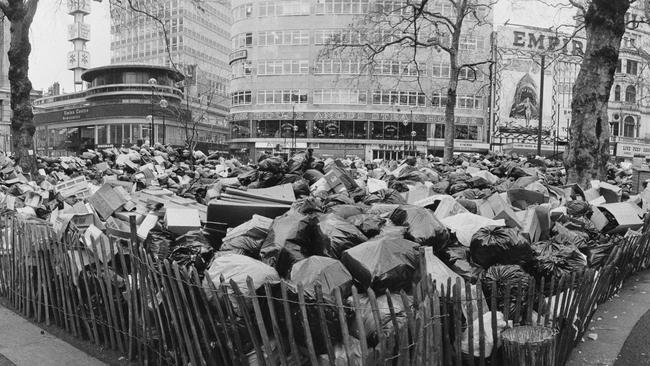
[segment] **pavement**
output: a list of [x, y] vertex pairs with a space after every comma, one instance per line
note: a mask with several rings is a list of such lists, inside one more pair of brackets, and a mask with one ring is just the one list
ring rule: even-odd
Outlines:
[[572, 352], [565, 366], [635, 366], [650, 365], [650, 301], [650, 271], [645, 271], [632, 276], [625, 283], [622, 290], [609, 301], [599, 306], [583, 339]]
[[0, 305], [0, 366], [31, 366], [35, 365], [44, 366], [105, 366], [106, 364], [52, 335], [8, 309]]

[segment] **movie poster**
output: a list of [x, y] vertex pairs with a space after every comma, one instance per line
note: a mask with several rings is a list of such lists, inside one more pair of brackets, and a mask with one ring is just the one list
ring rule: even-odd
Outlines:
[[502, 67], [500, 71], [500, 82], [498, 104], [497, 130], [501, 133], [537, 135], [540, 111], [540, 97], [544, 98], [542, 117], [542, 136], [549, 136], [555, 127], [553, 120], [553, 79], [550, 70], [546, 70], [544, 84], [543, 97], [541, 93], [541, 82], [540, 78], [541, 68], [538, 60], [515, 58], [503, 60]]

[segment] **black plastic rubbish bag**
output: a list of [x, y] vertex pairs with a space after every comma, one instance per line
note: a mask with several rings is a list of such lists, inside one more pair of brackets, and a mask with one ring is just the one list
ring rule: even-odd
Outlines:
[[364, 208], [357, 205], [351, 204], [345, 204], [341, 205], [337, 205], [329, 207], [326, 212], [335, 214], [339, 216], [344, 219], [346, 219], [351, 216], [359, 215], [364, 213]]
[[274, 173], [285, 173], [287, 170], [287, 165], [281, 157], [270, 157], [263, 160], [258, 164], [258, 170], [263, 171]]
[[175, 262], [179, 265], [186, 266], [194, 266], [199, 274], [203, 274], [210, 264], [213, 259], [214, 253], [214, 249], [209, 245], [197, 241], [177, 246], [172, 250], [169, 256], [169, 260]]
[[356, 226], [366, 237], [371, 238], [379, 234], [386, 221], [387, 220], [375, 214], [361, 214], [348, 217], [346, 220]]
[[298, 213], [305, 214], [320, 213], [324, 212], [324, 208], [322, 203], [320, 199], [316, 197], [310, 197], [312, 196], [299, 200], [293, 203], [290, 211], [294, 211]]
[[591, 205], [585, 201], [581, 201], [575, 200], [569, 202], [566, 204], [567, 214], [571, 216], [577, 217], [584, 216], [589, 216], [593, 211]]
[[297, 285], [302, 284], [305, 291], [316, 297], [316, 286], [320, 285], [324, 297], [330, 297], [335, 288], [338, 288], [343, 299], [351, 295], [353, 280], [352, 276], [342, 263], [338, 260], [321, 256], [312, 256], [294, 264], [291, 271], [290, 277], [291, 281]]
[[305, 215], [294, 211], [290, 211], [274, 220], [267, 237], [263, 243], [260, 252], [260, 256], [263, 262], [275, 268], [282, 277], [286, 277], [289, 273], [293, 264], [311, 255], [324, 255], [324, 248], [319, 248], [317, 242], [313, 240], [313, 235], [315, 217], [311, 215]]
[[307, 167], [307, 158], [305, 152], [301, 153], [298, 153], [292, 156], [287, 165], [287, 169], [288, 173], [295, 174], [301, 174]]
[[303, 174], [303, 178], [304, 178], [309, 182], [310, 186], [317, 182], [317, 181], [323, 177], [323, 173], [317, 170], [313, 169], [308, 169]]
[[[325, 298], [320, 302], [309, 292], [304, 292], [304, 297], [308, 322], [313, 344], [317, 354], [327, 353], [326, 342], [326, 334], [321, 326], [321, 319], [319, 313], [319, 307], [323, 310], [327, 332], [332, 343], [342, 342], [342, 334], [336, 305], [332, 300]], [[273, 301], [276, 320], [280, 325], [280, 335], [276, 335], [276, 338], [284, 338], [288, 337], [287, 327], [282, 325], [290, 324], [285, 315], [284, 305], [288, 304], [295, 339], [299, 346], [307, 347], [305, 329], [303, 325], [303, 316], [299, 303], [298, 291], [295, 285], [284, 281], [287, 289], [287, 302], [283, 301], [281, 282], [274, 282], [269, 285], [271, 293], [267, 293], [264, 287], [260, 288], [256, 292], [258, 296], [271, 297]], [[273, 329], [268, 302], [264, 300], [259, 302], [267, 330]], [[346, 317], [353, 315], [350, 307], [345, 307]]]
[[329, 195], [323, 199], [323, 203], [325, 207], [330, 207], [338, 205], [354, 205], [355, 203], [354, 199], [351, 198], [348, 194], [349, 193], [341, 193], [337, 194], [333, 194]]
[[537, 254], [536, 263], [536, 274], [549, 280], [553, 277], [557, 279], [565, 275], [569, 275], [572, 273], [578, 273], [587, 266], [587, 258], [576, 246], [559, 244], [551, 241], [552, 242], [541, 242], [534, 245], [533, 248]]
[[[257, 260], [243, 255], [231, 254], [217, 257], [212, 262], [207, 271], [208, 276], [203, 281], [211, 281], [215, 288], [219, 288], [221, 284], [221, 277], [223, 276], [225, 285], [231, 287], [231, 280], [237, 284], [242, 293], [248, 294], [247, 283], [247, 278], [251, 277], [253, 284], [256, 289], [261, 287], [267, 282], [279, 281], [280, 277], [275, 269]], [[205, 291], [210, 300], [213, 295], [209, 291]], [[211, 288], [204, 283], [206, 290]]]
[[377, 293], [382, 293], [387, 289], [394, 291], [405, 290], [409, 289], [418, 274], [419, 262], [418, 244], [408, 240], [389, 237], [382, 237], [361, 244], [344, 252], [341, 259], [343, 263], [363, 289], [371, 288]]
[[309, 184], [307, 180], [301, 178], [292, 183], [292, 187], [294, 192], [295, 197], [309, 196], [310, 194], [310, 188]]
[[501, 227], [488, 227], [479, 229], [472, 237], [470, 244], [470, 255], [473, 262], [485, 268], [488, 268], [496, 264], [508, 265], [513, 264], [521, 265], [525, 268], [532, 264], [534, 257], [534, 252], [528, 240], [518, 233], [518, 229]]
[[602, 242], [589, 248], [588, 251], [588, 263], [591, 268], [599, 268], [603, 266], [612, 251], [616, 246], [617, 243], [614, 240]]
[[[361, 317], [366, 337], [367, 343], [369, 347], [375, 347], [379, 342], [379, 332], [383, 333], [385, 338], [395, 337], [395, 335], [399, 330], [394, 329], [395, 324], [390, 310], [388, 296], [384, 295], [376, 297], [377, 306], [379, 318], [379, 324], [375, 321], [375, 317], [369, 296], [361, 295], [359, 301], [358, 313]], [[394, 311], [396, 323], [399, 329], [407, 326], [406, 308], [412, 306], [412, 298], [407, 296], [408, 302], [405, 308], [402, 298], [399, 294], [391, 294], [390, 299]], [[350, 334], [359, 339], [361, 334], [356, 321], [350, 324]]]
[[[527, 273], [518, 265], [497, 265], [489, 268], [481, 274], [482, 287], [485, 293], [485, 298], [487, 302], [491, 307], [491, 302], [492, 296], [496, 296], [497, 300], [497, 311], [503, 312], [507, 303], [510, 303], [509, 311], [512, 319], [514, 315], [517, 299], [527, 293], [531, 276]], [[505, 299], [506, 287], [510, 287], [510, 299]], [[497, 293], [492, 294], [492, 283], [496, 283]], [[526, 304], [520, 308], [525, 312]], [[494, 308], [489, 310], [495, 311]]]
[[319, 216], [314, 233], [313, 241], [318, 242], [318, 247], [325, 248], [325, 253], [332, 258], [339, 259], [344, 251], [357, 245], [367, 241], [368, 239], [363, 233], [352, 224], [346, 221], [341, 217], [332, 213]]
[[459, 259], [449, 266], [452, 271], [460, 275], [466, 281], [474, 285], [479, 279], [484, 270], [481, 267], [473, 265], [467, 260]]
[[396, 191], [391, 189], [382, 189], [369, 195], [362, 202], [369, 205], [374, 203], [397, 204], [406, 204], [406, 200]]
[[238, 175], [237, 178], [241, 185], [246, 186], [247, 186], [253, 182], [258, 180], [259, 174], [260, 173], [256, 170], [252, 170], [248, 171]]
[[241, 235], [229, 239], [224, 241], [219, 251], [238, 251], [243, 254], [252, 258], [256, 259], [260, 259], [260, 251], [262, 244], [263, 240], [259, 239], [255, 239], [245, 235]]
[[446, 248], [449, 243], [450, 234], [448, 229], [436, 218], [434, 213], [430, 210], [422, 207], [412, 206], [400, 206], [391, 214], [390, 219], [395, 225], [408, 227], [406, 238], [415, 242], [421, 245], [430, 246], [434, 248], [434, 252], [438, 252]]

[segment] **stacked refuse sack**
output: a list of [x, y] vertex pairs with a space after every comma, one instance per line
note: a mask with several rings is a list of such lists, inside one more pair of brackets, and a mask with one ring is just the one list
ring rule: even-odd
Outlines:
[[[233, 159], [161, 146], [89, 151], [77, 157], [39, 158], [38, 174], [31, 177], [20, 170], [9, 157], [0, 157], [1, 199], [6, 208], [21, 215], [50, 221], [60, 239], [75, 233], [90, 256], [111, 252], [113, 244], [127, 246], [133, 225], [145, 247], [158, 260], [166, 259], [198, 271], [212, 306], [224, 306], [211, 296], [210, 287], [233, 281], [245, 289], [247, 276], [252, 278], [258, 295], [271, 295], [276, 302], [284, 281], [290, 299], [297, 299], [298, 286], [305, 288], [305, 302], [325, 304], [325, 325], [335, 347], [343, 345], [336, 304], [336, 293], [349, 306], [352, 287], [360, 294], [363, 333], [351, 312], [346, 314], [352, 334], [365, 334], [369, 345], [376, 345], [380, 332], [391, 334], [403, 326], [413, 286], [425, 272], [440, 283], [458, 279], [474, 284], [481, 280], [487, 296], [498, 296], [495, 312], [503, 312], [507, 303], [533, 283], [539, 287], [572, 272], [603, 266], [608, 255], [626, 236], [638, 235], [650, 196], [641, 186], [633, 196], [630, 166], [612, 167], [608, 181], [592, 181], [588, 187], [564, 184], [565, 174], [559, 161], [508, 155], [460, 155], [447, 165], [435, 159], [409, 158], [401, 162], [319, 159], [310, 152], [298, 153], [287, 161], [277, 156], [265, 156], [255, 164], [244, 165]], [[380, 306], [380, 330], [369, 305], [369, 288], [375, 293], [378, 304], [391, 303], [398, 320], [393, 322], [387, 306]], [[435, 265], [419, 268], [422, 248], [430, 248]], [[316, 307], [308, 307], [307, 321], [321, 324]], [[314, 344], [322, 348], [323, 332], [312, 326]], [[294, 322], [296, 339], [305, 339], [299, 320]], [[273, 307], [279, 320], [286, 316], [280, 303]], [[233, 306], [239, 319], [250, 309]], [[95, 254], [91, 241], [107, 247]], [[291, 301], [291, 315], [301, 313]], [[127, 269], [115, 268], [116, 272], [128, 277]], [[270, 318], [270, 308], [263, 308], [265, 317]], [[505, 288], [518, 289], [506, 294]], [[493, 282], [498, 293], [492, 294]]]

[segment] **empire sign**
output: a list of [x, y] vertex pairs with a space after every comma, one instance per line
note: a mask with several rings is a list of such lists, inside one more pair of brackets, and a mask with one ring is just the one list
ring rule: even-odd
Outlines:
[[525, 48], [529, 50], [535, 50], [557, 52], [573, 56], [583, 56], [585, 46], [583, 41], [566, 37], [561, 37], [557, 35], [553, 35], [538, 33], [519, 31], [513, 31], [513, 36], [512, 47]]

